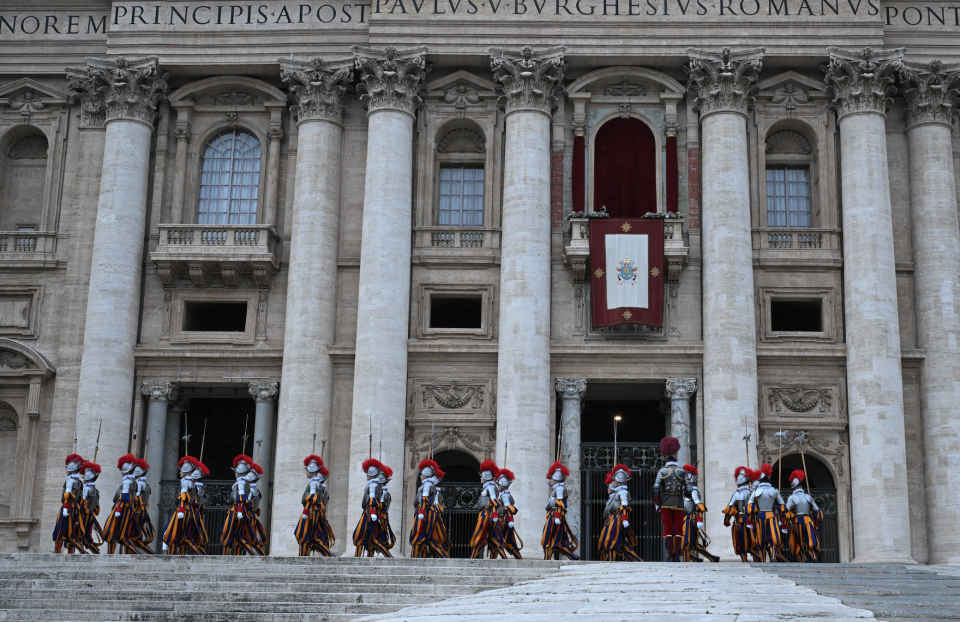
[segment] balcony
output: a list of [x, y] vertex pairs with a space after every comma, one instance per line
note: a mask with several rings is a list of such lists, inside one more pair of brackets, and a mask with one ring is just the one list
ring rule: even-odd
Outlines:
[[752, 231], [754, 261], [760, 265], [840, 265], [842, 261], [842, 238], [839, 230], [822, 228], [763, 228]]
[[415, 263], [442, 263], [454, 259], [459, 263], [499, 263], [500, 251], [500, 231], [496, 229], [477, 227], [430, 226], [415, 229], [414, 250], [413, 259]]
[[56, 249], [56, 242], [57, 234], [53, 232], [36, 232], [14, 231], [6, 232], [0, 231], [0, 267], [11, 267], [38, 268], [55, 266], [54, 254]]
[[240, 277], [247, 276], [252, 277], [258, 287], [266, 288], [280, 266], [280, 241], [272, 225], [261, 224], [249, 225], [218, 225], [160, 224], [160, 239], [155, 251], [150, 254], [150, 259], [157, 265], [158, 271], [165, 285], [172, 286], [179, 275], [188, 276], [196, 287], [204, 287], [221, 282], [225, 287], [238, 287]]

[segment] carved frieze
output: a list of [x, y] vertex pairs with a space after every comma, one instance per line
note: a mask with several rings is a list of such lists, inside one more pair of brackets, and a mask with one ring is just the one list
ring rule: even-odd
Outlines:
[[25, 89], [14, 96], [10, 97], [8, 107], [14, 111], [19, 111], [22, 118], [28, 122], [32, 112], [45, 110], [46, 106], [41, 102], [41, 94], [31, 89]]
[[701, 116], [714, 112], [725, 111], [745, 114], [755, 100], [751, 95], [762, 67], [762, 59], [765, 47], [739, 50], [724, 49], [719, 53], [707, 50], [692, 48], [688, 51], [690, 62], [684, 69], [688, 76], [688, 89], [695, 89], [696, 97], [696, 104]]
[[519, 51], [506, 50], [502, 48], [490, 48], [491, 56], [491, 67], [498, 90], [502, 93], [500, 104], [506, 113], [521, 110], [533, 110], [551, 114], [557, 95], [562, 88], [563, 77], [567, 66], [564, 60], [565, 45], [536, 50], [526, 45]]
[[214, 105], [229, 106], [240, 106], [253, 105], [257, 103], [258, 97], [256, 94], [242, 92], [232, 89], [230, 91], [214, 95], [211, 100]]
[[422, 386], [421, 391], [422, 404], [424, 408], [434, 408], [438, 406], [449, 409], [458, 409], [467, 408], [478, 409], [483, 406], [485, 385], [479, 384], [427, 384]]
[[903, 48], [875, 51], [868, 47], [861, 50], [852, 50], [833, 47], [827, 47], [830, 58], [829, 64], [821, 66], [829, 91], [833, 97], [832, 102], [836, 109], [839, 117], [854, 113], [871, 112], [885, 114], [887, 105], [891, 100], [891, 96], [896, 90], [893, 85], [895, 73], [902, 68], [902, 63], [905, 50]]
[[459, 427], [445, 425], [442, 429], [410, 430], [411, 437], [406, 441], [416, 443], [410, 446], [410, 469], [415, 469], [422, 458], [440, 451], [459, 450], [464, 450], [477, 456], [493, 457], [495, 451], [496, 437], [486, 429], [480, 428], [473, 432], [462, 431]]
[[66, 69], [69, 87], [81, 98], [84, 124], [97, 126], [114, 119], [126, 119], [144, 122], [152, 126], [157, 105], [166, 93], [169, 73], [160, 71], [157, 56], [128, 59], [123, 57], [112, 59], [87, 58], [87, 66], [83, 68], [70, 67]]
[[839, 489], [840, 485], [849, 486], [849, 479], [847, 472], [849, 445], [847, 430], [820, 430], [813, 428], [802, 427], [793, 429], [777, 428], [761, 428], [758, 438], [758, 445], [761, 461], [774, 465], [782, 455], [796, 453], [801, 449], [798, 437], [803, 438], [803, 451], [830, 463], [841, 481], [835, 483]]
[[344, 107], [343, 99], [353, 75], [354, 59], [342, 59], [331, 61], [324, 61], [318, 57], [310, 61], [302, 61], [291, 59], [280, 59], [281, 79], [288, 84], [294, 104], [290, 109], [296, 111], [299, 123], [310, 120], [328, 120], [341, 124]]
[[795, 83], [789, 81], [781, 87], [775, 90], [770, 102], [777, 104], [784, 104], [787, 111], [795, 110], [798, 104], [803, 104], [809, 102], [809, 94]]
[[839, 383], [807, 384], [762, 383], [762, 408], [765, 415], [788, 422], [795, 418], [802, 418], [806, 420], [813, 418], [834, 419], [843, 417], [841, 387]]
[[15, 370], [21, 370], [29, 367], [31, 363], [30, 359], [26, 357], [22, 354], [17, 352], [6, 350], [0, 350], [0, 368], [5, 368]]
[[938, 123], [950, 126], [956, 111], [954, 107], [960, 94], [960, 64], [953, 63], [946, 65], [938, 60], [926, 64], [904, 61], [899, 76], [903, 95], [907, 103], [906, 113], [909, 126], [926, 123]]
[[644, 85], [631, 83], [626, 81], [616, 85], [609, 85], [602, 87], [601, 91], [603, 96], [616, 96], [621, 97], [644, 96], [648, 94], [648, 87]]
[[465, 115], [465, 111], [468, 104], [476, 105], [480, 104], [481, 100], [478, 91], [463, 83], [459, 83], [444, 92], [443, 101], [446, 104], [450, 104], [454, 105], [457, 111], [458, 118], [463, 118]]
[[419, 95], [423, 80], [429, 71], [425, 58], [427, 47], [419, 47], [399, 50], [392, 47], [381, 49], [358, 46], [352, 46], [355, 56], [354, 60], [356, 68], [360, 71], [360, 83], [357, 88], [362, 93], [360, 99], [365, 102], [369, 113], [384, 109], [393, 109], [413, 114], [422, 101]]

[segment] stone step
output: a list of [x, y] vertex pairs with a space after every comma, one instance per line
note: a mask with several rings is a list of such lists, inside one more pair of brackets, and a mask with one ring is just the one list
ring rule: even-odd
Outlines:
[[[361, 593], [371, 592], [388, 593], [416, 593], [426, 595], [448, 596], [498, 587], [504, 587], [512, 583], [505, 580], [486, 586], [467, 583], [455, 584], [418, 584], [414, 590], [410, 584], [383, 583], [375, 586], [340, 582], [321, 584], [306, 582], [290, 583], [285, 586], [288, 590], [319, 593], [332, 592]], [[40, 589], [58, 589], [70, 594], [80, 595], [90, 593], [91, 590], [109, 592], [109, 588], [94, 578], [84, 580], [68, 581], [40, 580], [6, 580], [2, 583], [8, 588], [25, 590]], [[253, 582], [231, 582], [227, 584], [216, 584], [217, 588], [229, 589], [235, 591], [262, 591], [263, 585]], [[161, 589], [155, 582], [149, 581], [124, 582], [124, 588], [144, 591]], [[180, 584], [179, 589], [198, 592], [212, 589], [213, 585], [209, 583], [187, 581]]]
[[200, 615], [186, 617], [183, 612], [169, 611], [77, 611], [67, 609], [18, 609], [5, 612], [4, 622], [42, 622], [59, 621], [82, 622], [182, 622], [196, 620], [207, 622], [349, 622], [356, 619], [359, 615], [370, 615], [365, 612], [336, 613], [332, 612], [320, 613], [277, 613], [257, 611], [251, 612], [227, 612], [206, 610]]
[[[104, 600], [131, 603], [168, 602], [174, 599], [183, 602], [203, 602], [212, 604], [223, 602], [291, 602], [345, 604], [415, 604], [423, 600], [423, 594], [363, 592], [298, 592], [292, 591], [262, 592], [228, 591], [217, 586], [202, 592], [190, 592], [165, 590], [152, 592], [132, 591], [87, 590], [82, 592], [68, 592], [58, 589], [37, 589], [29, 590], [0, 588], [0, 601], [47, 601], [43, 604], [67, 601], [71, 603], [98, 603]], [[483, 590], [462, 587], [456, 594], [472, 594]]]
[[262, 564], [270, 566], [289, 566], [323, 564], [331, 564], [339, 566], [375, 566], [460, 567], [482, 567], [558, 568], [566, 562], [536, 559], [479, 560], [467, 559], [418, 559], [403, 557], [386, 558], [380, 557], [332, 557], [278, 557], [222, 556], [124, 555], [58, 555], [43, 553], [26, 553], [22, 554], [0, 553], [0, 569], [7, 565], [20, 565], [33, 563], [45, 566], [56, 563], [102, 564], [140, 564], [145, 563], [176, 564], [193, 564], [197, 563], [225, 565], [241, 564], [247, 568], [252, 564]]

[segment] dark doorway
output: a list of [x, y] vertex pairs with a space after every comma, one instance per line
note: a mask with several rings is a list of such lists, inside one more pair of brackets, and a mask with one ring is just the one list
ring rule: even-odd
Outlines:
[[[829, 469], [822, 461], [808, 453], [805, 458], [806, 462], [807, 482], [809, 486], [809, 492], [823, 513], [823, 519], [820, 524], [819, 532], [821, 548], [818, 558], [819, 563], [840, 563], [839, 546], [838, 505], [836, 485]], [[789, 475], [795, 470], [803, 470], [803, 460], [799, 454], [791, 454], [784, 457], [773, 465], [773, 477], [781, 482], [779, 488], [785, 501], [792, 492], [789, 481]], [[784, 551], [788, 558], [793, 561], [789, 551]]]
[[468, 453], [455, 450], [437, 452], [433, 458], [447, 475], [440, 486], [444, 501], [444, 512], [443, 517], [451, 544], [450, 557], [455, 558], [469, 558], [471, 553], [470, 542], [479, 512], [476, 508], [482, 486], [479, 482], [479, 461]]
[[635, 118], [617, 118], [606, 122], [599, 129], [595, 138], [594, 185], [593, 210], [598, 211], [605, 206], [613, 218], [638, 218], [648, 212], [656, 212], [658, 187], [656, 177], [656, 162], [660, 156], [653, 133], [645, 123]]

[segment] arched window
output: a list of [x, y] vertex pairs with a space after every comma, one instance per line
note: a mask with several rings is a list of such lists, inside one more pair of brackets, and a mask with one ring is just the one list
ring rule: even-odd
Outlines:
[[201, 173], [198, 224], [256, 224], [257, 218], [261, 156], [261, 144], [256, 138], [243, 130], [231, 129], [218, 134], [207, 145], [203, 152]]
[[646, 124], [635, 118], [617, 118], [604, 123], [597, 132], [594, 147], [594, 192], [593, 209], [598, 212], [604, 205], [613, 218], [637, 218], [648, 212], [658, 212], [657, 197], [656, 163], [658, 156], [654, 135]]

